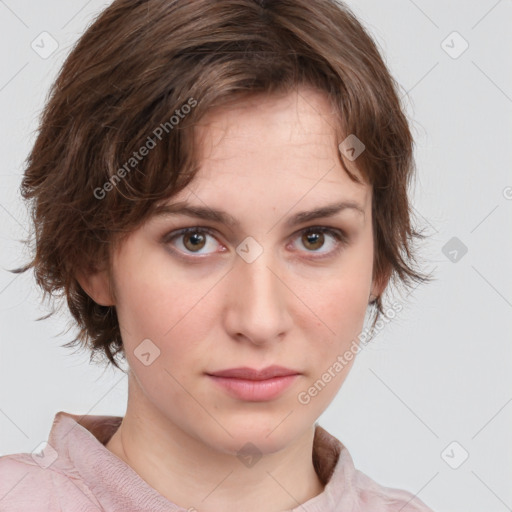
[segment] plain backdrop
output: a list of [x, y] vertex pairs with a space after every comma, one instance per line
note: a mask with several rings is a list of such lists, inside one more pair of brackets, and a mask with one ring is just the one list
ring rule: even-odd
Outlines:
[[[512, 311], [512, 61], [512, 2], [508, 0], [451, 1], [431, 0], [354, 0], [347, 2], [375, 38], [394, 77], [398, 80], [416, 141], [417, 178], [412, 193], [418, 228], [425, 228], [430, 238], [422, 245], [423, 270], [434, 272], [435, 282], [417, 287], [402, 301], [402, 310], [359, 355], [355, 365], [334, 402], [318, 421], [349, 448], [357, 467], [383, 485], [407, 489], [418, 496], [437, 512], [504, 512], [512, 509], [512, 345], [511, 341]], [[1, 107], [0, 270], [0, 454], [31, 451], [47, 438], [55, 412], [124, 415], [127, 379], [122, 373], [89, 365], [87, 354], [74, 354], [60, 346], [74, 334], [59, 335], [69, 323], [66, 314], [36, 323], [36, 318], [47, 312], [31, 273], [17, 276], [7, 271], [28, 260], [19, 240], [27, 235], [28, 218], [18, 191], [24, 164], [48, 90], [71, 47], [95, 17], [109, 2], [94, 0], [0, 0], [0, 103]], [[42, 37], [59, 45], [51, 55], [40, 55], [31, 45]]]

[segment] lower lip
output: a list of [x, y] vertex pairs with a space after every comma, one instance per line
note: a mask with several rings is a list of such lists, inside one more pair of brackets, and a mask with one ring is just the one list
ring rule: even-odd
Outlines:
[[227, 391], [231, 395], [239, 399], [247, 401], [266, 401], [271, 400], [277, 397], [289, 387], [299, 375], [296, 374], [263, 380], [248, 380], [236, 378], [228, 378], [209, 375], [216, 383]]

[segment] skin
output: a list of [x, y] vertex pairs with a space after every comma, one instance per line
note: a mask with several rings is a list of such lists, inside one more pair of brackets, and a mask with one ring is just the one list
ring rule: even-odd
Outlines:
[[[213, 512], [235, 504], [238, 510], [275, 512], [295, 508], [324, 491], [312, 463], [314, 423], [335, 397], [353, 363], [346, 366], [306, 405], [299, 403], [297, 395], [312, 386], [361, 333], [370, 295], [381, 294], [386, 284], [373, 283], [372, 186], [351, 181], [338, 161], [338, 143], [333, 128], [336, 122], [325, 96], [306, 88], [281, 96], [257, 97], [209, 112], [197, 130], [201, 146], [201, 169], [191, 185], [167, 202], [183, 200], [195, 205], [225, 210], [240, 222], [239, 228], [183, 216], [155, 217], [136, 229], [115, 252], [110, 284], [116, 295], [109, 294], [109, 276], [103, 271], [79, 278], [83, 287], [98, 304], [116, 304], [129, 370], [128, 409], [121, 425], [106, 447], [129, 465], [158, 492], [181, 507]], [[272, 401], [250, 402], [231, 397], [204, 373], [242, 366], [260, 369], [274, 363], [300, 371], [292, 386]], [[349, 208], [330, 218], [318, 219], [288, 228], [285, 223], [293, 214], [343, 200], [358, 202], [365, 215]], [[183, 227], [210, 227], [215, 234], [204, 234], [206, 243], [192, 244], [191, 234], [161, 241], [166, 235]], [[247, 236], [254, 237], [264, 252], [249, 264], [234, 251]], [[150, 365], [144, 366], [134, 353], [142, 340], [149, 338], [161, 353]], [[249, 441], [263, 454], [261, 460], [248, 468], [235, 455]], [[347, 242], [343, 245], [327, 232], [317, 242], [305, 229], [321, 225], [346, 232]], [[345, 161], [350, 170], [356, 171], [355, 162]]]

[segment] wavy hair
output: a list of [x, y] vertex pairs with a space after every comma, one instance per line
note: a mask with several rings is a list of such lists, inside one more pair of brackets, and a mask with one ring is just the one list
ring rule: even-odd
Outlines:
[[[78, 270], [92, 271], [111, 262], [111, 248], [152, 215], [159, 201], [170, 198], [190, 183], [199, 167], [193, 126], [210, 110], [252, 94], [284, 93], [306, 85], [325, 93], [340, 121], [335, 128], [340, 143], [348, 134], [355, 134], [366, 147], [355, 163], [373, 190], [374, 278], [389, 280], [408, 287], [430, 279], [415, 267], [414, 239], [425, 237], [412, 227], [408, 188], [414, 172], [413, 141], [408, 121], [400, 102], [398, 83], [392, 78], [373, 39], [344, 3], [332, 0], [116, 0], [93, 21], [71, 51], [52, 86], [40, 120], [36, 140], [26, 161], [20, 192], [29, 205], [34, 229], [28, 241], [32, 251], [31, 261], [13, 272], [23, 272], [33, 267], [37, 284], [48, 298], [65, 297], [79, 334], [67, 345], [87, 349], [119, 368], [118, 357], [125, 356], [115, 306], [103, 306], [94, 302], [81, 287], [76, 278]], [[373, 301], [374, 327], [384, 309], [381, 295]], [[140, 159], [134, 158], [151, 140], [156, 144]], [[340, 161], [351, 179], [360, 183], [358, 177], [349, 172], [340, 154]]]

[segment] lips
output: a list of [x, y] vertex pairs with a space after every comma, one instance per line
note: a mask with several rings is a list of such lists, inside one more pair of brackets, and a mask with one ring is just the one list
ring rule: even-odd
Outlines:
[[283, 377], [293, 375], [297, 375], [301, 372], [280, 366], [274, 365], [258, 370], [248, 367], [241, 367], [229, 369], [208, 373], [208, 375], [212, 376], [237, 379], [260, 381], [279, 377]]
[[279, 366], [274, 365], [260, 370], [256, 370], [248, 367], [234, 368], [207, 374], [208, 378], [217, 386], [233, 398], [247, 402], [263, 402], [277, 399], [299, 378], [300, 372]]

